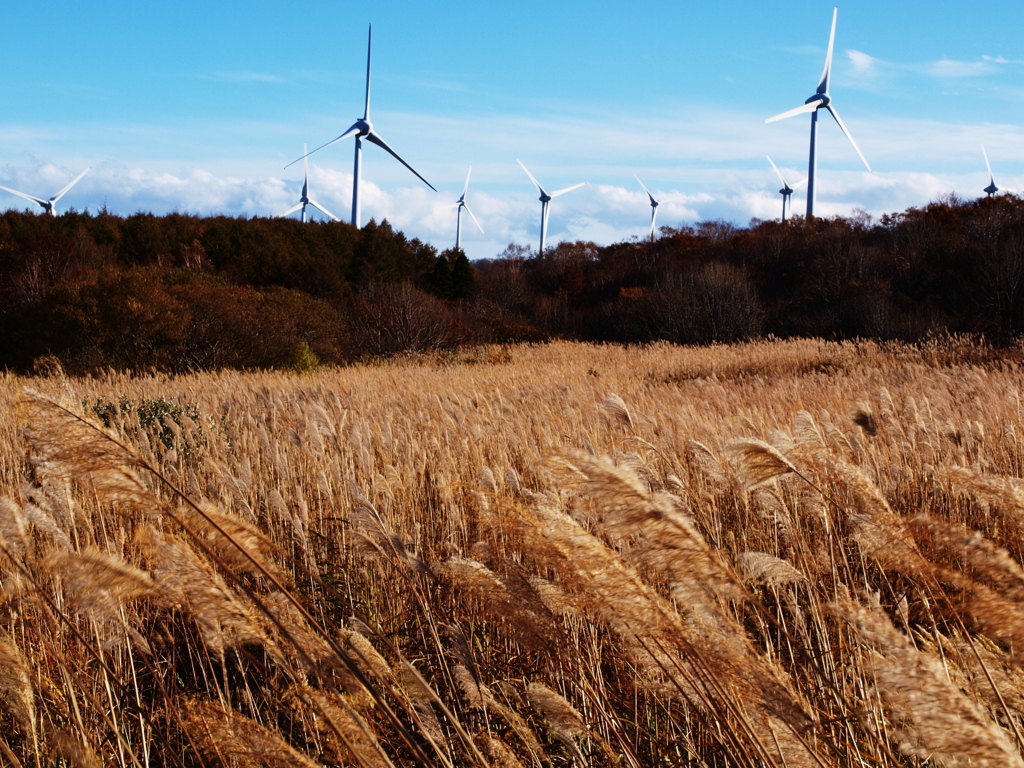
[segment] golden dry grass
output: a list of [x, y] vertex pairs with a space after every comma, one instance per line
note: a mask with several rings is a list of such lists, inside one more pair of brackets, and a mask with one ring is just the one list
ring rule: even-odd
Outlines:
[[[461, 357], [427, 357], [299, 375], [231, 372], [178, 377], [0, 378], [0, 758], [13, 765], [179, 765], [540, 766], [545, 765], [1022, 766], [1024, 608], [1021, 368], [954, 339], [917, 347], [777, 341], [709, 348], [590, 346], [570, 343], [479, 350]], [[199, 418], [165, 419], [169, 446], [129, 412], [103, 428], [87, 405], [122, 397], [194, 404]]]

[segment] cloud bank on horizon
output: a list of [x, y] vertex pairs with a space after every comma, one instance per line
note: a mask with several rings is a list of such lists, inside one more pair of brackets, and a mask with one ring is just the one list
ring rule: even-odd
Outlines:
[[[658, 225], [678, 227], [707, 219], [740, 224], [780, 216], [778, 181], [764, 157], [770, 154], [792, 184], [807, 175], [807, 119], [762, 123], [814, 89], [824, 56], [831, 2], [785, 14], [707, 7], [687, 10], [653, 2], [663, 23], [601, 0], [586, 19], [549, 4], [525, 0], [520, 19], [485, 9], [460, 9], [461, 18], [399, 0], [381, 0], [374, 39], [374, 127], [441, 192], [434, 194], [376, 146], [364, 147], [363, 220], [374, 218], [443, 249], [455, 242], [455, 202], [470, 164], [474, 169], [467, 199], [486, 233], [463, 227], [463, 246], [471, 258], [494, 257], [511, 241], [537, 247], [540, 207], [535, 190], [514, 160], [520, 158], [549, 189], [587, 181], [587, 186], [552, 202], [548, 241], [587, 239], [603, 244], [645, 237], [651, 213], [646, 195], [632, 176], [637, 173], [657, 197], [683, 196], [659, 208]], [[56, 50], [54, 64], [41, 72], [28, 65], [32, 34], [17, 35], [1, 57], [12, 77], [0, 89], [0, 184], [47, 198], [87, 166], [94, 168], [61, 202], [65, 209], [271, 217], [298, 202], [302, 164], [283, 169], [302, 149], [332, 139], [361, 113], [366, 26], [336, 13], [341, 41], [330, 24], [293, 29], [272, 3], [258, 1], [245, 20], [228, 15], [235, 35], [204, 37], [203, 26], [154, 15], [131, 28], [117, 9], [71, 10], [42, 21], [20, 9], [12, 10], [12, 28], [44, 24]], [[832, 93], [842, 93], [842, 116], [876, 172], [867, 173], [831, 118], [823, 114], [819, 128], [818, 215], [886, 214], [925, 204], [948, 194], [977, 198], [988, 181], [979, 144], [985, 143], [999, 187], [1024, 189], [1024, 51], [1011, 29], [1023, 13], [1017, 5], [997, 0], [965, 16], [961, 6], [941, 0], [899, 8], [869, 0], [840, 12]], [[349, 220], [353, 145], [345, 141], [310, 158], [310, 195], [344, 220]], [[129, 50], [108, 52], [80, 40], [83, 25], [103, 26], [130, 36]], [[574, 35], [559, 37], [532, 23], [545, 14], [550, 25], [572, 20]], [[215, 28], [219, 6], [182, 1]], [[0, 191], [0, 207], [23, 209], [25, 201]], [[682, 47], [672, 28], [703, 30]], [[910, 40], [898, 31], [912, 20], [919, 32]], [[803, 213], [803, 187], [793, 197], [793, 213]], [[246, 40], [272, 40], [253, 53]], [[297, 67], [293, 52], [298, 39], [305, 54]], [[132, 45], [150, 56], [130, 59]], [[530, 46], [550, 52], [538, 62]]]
[[[578, 147], [579, 162], [553, 151], [534, 164], [554, 188], [586, 179], [590, 184], [552, 202], [549, 242], [584, 240], [605, 244], [645, 237], [650, 215], [648, 197], [631, 176], [634, 169], [658, 197], [683, 196], [659, 207], [659, 226], [680, 227], [711, 219], [745, 225], [753, 219], [777, 219], [782, 211], [777, 179], [763, 155], [747, 159], [747, 168], [704, 147], [704, 161], [687, 164], [682, 157], [669, 169], [624, 162], [604, 166], [583, 160], [589, 148]], [[211, 163], [207, 166], [166, 170], [129, 166], [116, 161], [100, 161], [62, 202], [63, 207], [94, 211], [104, 208], [120, 216], [140, 212], [240, 216], [275, 216], [296, 203], [301, 189], [301, 176], [283, 170], [271, 160], [248, 168]], [[835, 156], [819, 170], [818, 215], [850, 215], [863, 211], [875, 218], [955, 194], [967, 198], [980, 196], [988, 180], [977, 139], [985, 137], [997, 182], [1003, 188], [1024, 189], [1024, 175], [1000, 173], [1000, 165], [1013, 148], [1024, 147], [1024, 133], [1007, 126], [942, 126], [943, 135], [967, 149], [958, 165], [977, 166], [969, 172], [857, 171], [856, 156], [835, 136], [827, 136], [828, 152], [850, 156], [844, 164]], [[468, 199], [485, 232], [463, 227], [463, 246], [472, 259], [497, 256], [511, 242], [537, 247], [540, 205], [533, 185], [514, 163], [475, 164]], [[447, 206], [458, 198], [462, 186], [450, 175], [434, 182], [440, 191], [437, 195], [413, 179], [405, 182], [386, 156], [364, 161], [363, 219], [388, 220], [395, 228], [443, 249], [454, 244], [455, 210]], [[310, 194], [344, 221], [349, 217], [352, 181], [350, 147], [310, 164]], [[43, 197], [55, 193], [81, 169], [38, 161], [0, 167], [0, 184]], [[779, 164], [791, 183], [806, 177], [806, 160], [793, 151]], [[0, 206], [21, 210], [30, 204], [0, 191]], [[793, 213], [803, 214], [802, 187], [794, 195]], [[945, 141], [935, 141], [936, 165], [942, 164]], [[892, 151], [868, 156], [878, 164]], [[901, 131], [896, 126], [888, 136], [895, 140]], [[600, 137], [589, 137], [592, 144], [602, 144]], [[904, 130], [908, 143], [915, 131]], [[580, 131], [581, 145], [589, 138]], [[923, 126], [934, 134], [936, 125]], [[874, 143], [866, 140], [867, 154]]]

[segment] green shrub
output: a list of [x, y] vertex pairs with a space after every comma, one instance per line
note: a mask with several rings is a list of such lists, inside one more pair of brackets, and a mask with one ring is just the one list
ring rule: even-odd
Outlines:
[[320, 362], [317, 356], [313, 351], [308, 342], [302, 341], [297, 344], [291, 351], [287, 367], [298, 372], [310, 372], [318, 368]]
[[[206, 438], [202, 433], [202, 418], [197, 405], [193, 404], [179, 405], [162, 396], [154, 399], [142, 398], [135, 400], [122, 395], [116, 403], [99, 396], [93, 405], [83, 404], [96, 415], [105, 426], [111, 427], [133, 414], [140, 428], [156, 439], [167, 449], [174, 447], [179, 430], [170, 425], [173, 424], [180, 428], [188, 426], [184, 421], [183, 416], [198, 428], [199, 434], [195, 436], [196, 442], [205, 443]], [[182, 444], [177, 447], [179, 454], [185, 454], [194, 449], [182, 440]]]

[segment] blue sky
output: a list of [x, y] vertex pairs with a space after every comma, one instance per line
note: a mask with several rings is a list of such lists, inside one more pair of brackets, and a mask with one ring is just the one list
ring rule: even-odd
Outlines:
[[[307, 142], [314, 147], [337, 136], [361, 115], [367, 23], [374, 23], [373, 123], [380, 134], [441, 192], [436, 195], [375, 146], [364, 152], [364, 217], [388, 218], [407, 233], [446, 248], [454, 238], [454, 211], [440, 207], [457, 199], [469, 164], [475, 169], [468, 199], [487, 234], [464, 228], [464, 245], [471, 258], [495, 256], [512, 240], [536, 247], [540, 205], [517, 157], [550, 189], [588, 180], [589, 185], [552, 203], [551, 238], [585, 238], [607, 243], [644, 235], [650, 211], [634, 172], [657, 194], [686, 197], [659, 210], [659, 223], [675, 226], [718, 217], [740, 223], [779, 215], [778, 183], [763, 156], [768, 152], [793, 180], [806, 174], [808, 117], [765, 125], [764, 118], [798, 105], [814, 91], [824, 61], [832, 3], [522, 2], [513, 5], [412, 2], [297, 4], [180, 1], [172, 4], [54, 2], [44, 7], [23, 3], [6, 7], [0, 88], [0, 183], [46, 198], [88, 165], [94, 169], [62, 202], [69, 206], [127, 214], [137, 211], [273, 215], [291, 206], [301, 186], [301, 164], [284, 169]], [[1024, 5], [999, 1], [969, 6], [961, 2], [859, 2], [840, 5], [832, 90], [835, 105], [875, 170], [868, 175], [830, 117], [821, 122], [818, 212], [825, 215], [862, 208], [875, 215], [924, 204], [949, 191], [974, 197], [987, 182], [979, 144], [985, 142], [999, 185], [1024, 190]], [[326, 207], [347, 220], [353, 155], [350, 140], [313, 156], [310, 192]], [[2, 194], [0, 205], [21, 208], [21, 199]], [[798, 190], [794, 210], [805, 205]]]

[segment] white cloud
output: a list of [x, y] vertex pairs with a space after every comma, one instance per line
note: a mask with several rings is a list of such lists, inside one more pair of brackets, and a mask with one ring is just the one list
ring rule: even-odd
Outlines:
[[995, 61], [987, 57], [977, 61], [963, 61], [948, 59], [943, 59], [927, 64], [925, 70], [928, 74], [942, 78], [962, 78], [977, 77], [996, 72]]
[[962, 81], [994, 76], [1004, 72], [1007, 66], [1020, 64], [1024, 62], [1013, 61], [1002, 56], [992, 56], [984, 55], [975, 60], [963, 60], [948, 58], [927, 61], [903, 62], [884, 60], [855, 49], [847, 49], [845, 53], [849, 68], [847, 75], [853, 78], [851, 82], [844, 78], [843, 84], [856, 88], [864, 86], [876, 91], [883, 82], [890, 87], [894, 81], [923, 76], [929, 78], [947, 81]]
[[862, 52], [854, 49], [850, 49], [845, 52], [855, 75], [864, 76], [872, 76], [876, 74], [881, 60]]

